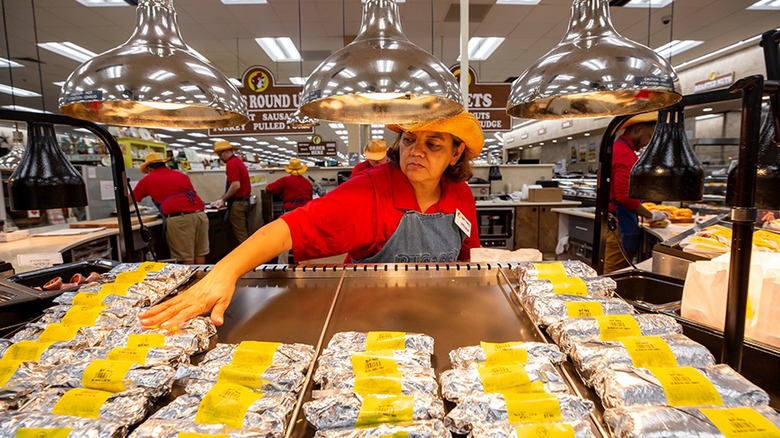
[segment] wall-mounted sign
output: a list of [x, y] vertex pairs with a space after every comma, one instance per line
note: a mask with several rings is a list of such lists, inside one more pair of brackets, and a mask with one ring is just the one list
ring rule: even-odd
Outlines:
[[[469, 75], [468, 79], [469, 87], [469, 94], [468, 111], [474, 115], [480, 122], [483, 131], [510, 131], [512, 128], [511, 121], [511, 117], [506, 111], [506, 105], [509, 95], [511, 84], [505, 83], [478, 83], [475, 71], [469, 66]], [[450, 71], [459, 79], [460, 77], [460, 67], [457, 65], [450, 67]]]
[[573, 122], [570, 120], [566, 120], [562, 122], [561, 123], [561, 128], [563, 129], [567, 129], [572, 127], [573, 126]]
[[539, 135], [543, 135], [547, 133], [547, 129], [543, 127], [537, 130], [537, 134]]
[[250, 121], [245, 124], [234, 127], [209, 129], [209, 136], [239, 136], [262, 135], [299, 134], [313, 134], [313, 127], [305, 128], [295, 128], [287, 125], [286, 121], [297, 109], [299, 105], [299, 95], [302, 89], [302, 85], [294, 85], [276, 84], [272, 73], [263, 66], [253, 66], [245, 71], [242, 78], [242, 86], [238, 89], [247, 104]]
[[337, 156], [336, 141], [324, 141], [320, 138], [316, 143], [314, 138], [310, 142], [298, 142], [297, 145], [299, 157], [320, 157]]
[[693, 92], [697, 93], [730, 86], [734, 82], [735, 76], [735, 71], [719, 75], [715, 72], [710, 73], [710, 74], [706, 80], [694, 83]]

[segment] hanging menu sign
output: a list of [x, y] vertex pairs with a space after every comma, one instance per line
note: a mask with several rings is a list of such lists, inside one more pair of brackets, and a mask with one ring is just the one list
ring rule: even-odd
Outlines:
[[297, 142], [298, 152], [298, 157], [322, 157], [337, 156], [336, 141], [323, 141], [319, 135], [313, 135], [310, 142]]
[[[506, 103], [508, 100], [511, 84], [507, 83], [478, 83], [475, 71], [469, 66], [469, 75], [468, 79], [469, 87], [469, 94], [468, 111], [474, 115], [480, 122], [483, 131], [511, 131], [512, 127], [511, 122], [511, 117], [506, 111]], [[451, 66], [450, 70], [460, 81], [460, 66]]]
[[288, 119], [298, 108], [302, 86], [296, 85], [277, 84], [272, 73], [267, 68], [260, 66], [253, 66], [245, 71], [242, 78], [242, 86], [238, 89], [247, 104], [249, 120], [246, 124], [232, 127], [209, 129], [209, 136], [240, 136], [294, 134], [313, 134], [313, 128], [294, 128], [286, 123]]

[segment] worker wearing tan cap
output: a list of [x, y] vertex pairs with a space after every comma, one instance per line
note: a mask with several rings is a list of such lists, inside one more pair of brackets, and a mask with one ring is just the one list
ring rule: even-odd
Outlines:
[[370, 169], [388, 162], [387, 153], [388, 148], [385, 139], [374, 139], [366, 145], [363, 150], [363, 154], [366, 158], [366, 160], [357, 164], [353, 169], [350, 177], [353, 177], [365, 170]]
[[146, 326], [157, 325], [170, 329], [204, 312], [211, 311], [211, 320], [217, 325], [221, 325], [239, 278], [257, 266], [291, 248], [295, 259], [300, 261], [348, 253], [348, 261], [359, 263], [442, 262], [469, 261], [471, 248], [480, 247], [474, 197], [466, 182], [472, 175], [470, 160], [479, 155], [485, 143], [480, 123], [473, 115], [464, 112], [448, 118], [408, 125], [391, 125], [387, 127], [399, 134], [386, 153], [391, 162], [359, 174], [326, 194], [264, 226], [217, 264], [204, 278], [183, 293], [141, 314], [141, 323]]
[[248, 170], [243, 162], [235, 153], [236, 148], [227, 141], [221, 140], [214, 143], [214, 154], [218, 155], [220, 160], [226, 163], [226, 186], [225, 193], [218, 199], [210, 204], [217, 208], [227, 205], [229, 212], [229, 220], [235, 237], [240, 243], [249, 238], [248, 223], [249, 200], [251, 193], [251, 185]]
[[639, 114], [626, 121], [623, 125], [624, 133], [614, 142], [613, 149], [612, 172], [610, 203], [610, 212], [617, 217], [618, 230], [607, 234], [606, 244], [604, 274], [630, 266], [629, 261], [625, 259], [618, 244], [622, 244], [627, 256], [632, 259], [638, 251], [640, 233], [637, 216], [641, 216], [651, 222], [667, 219], [668, 215], [659, 211], [649, 211], [641, 204], [641, 200], [629, 198], [629, 178], [631, 169], [638, 159], [638, 154], [649, 142], [654, 132], [657, 119], [657, 112]]

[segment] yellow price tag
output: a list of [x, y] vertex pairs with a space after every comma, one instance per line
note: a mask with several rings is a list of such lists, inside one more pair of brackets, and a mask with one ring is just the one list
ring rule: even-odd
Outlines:
[[101, 359], [92, 361], [87, 367], [82, 376], [82, 387], [111, 392], [120, 392], [128, 389], [124, 383], [125, 377], [134, 364], [132, 361], [118, 361], [112, 360]]
[[552, 281], [554, 294], [560, 294], [580, 296], [584, 297], [588, 296], [586, 284], [580, 277], [567, 277], [565, 278], [555, 278], [550, 281]]
[[46, 342], [25, 340], [16, 343], [12, 345], [7, 349], [3, 359], [17, 360], [22, 361], [39, 361], [42, 354], [53, 342]]
[[105, 403], [113, 394], [110, 392], [85, 388], [75, 388], [66, 392], [55, 405], [52, 410], [52, 413], [62, 415], [68, 415], [85, 418], [98, 418], [102, 407]]
[[248, 341], [241, 341], [234, 351], [231, 364], [238, 364], [272, 365], [275, 352], [281, 344], [274, 342]]
[[400, 431], [393, 434], [383, 435], [382, 435], [377, 438], [409, 438], [409, 432], [405, 431]]
[[107, 295], [114, 294], [112, 295], [127, 296], [128, 288], [132, 286], [132, 284], [112, 283], [106, 283], [101, 286], [99, 293], [104, 293]]
[[692, 367], [678, 367], [672, 368], [652, 367], [647, 369], [659, 380], [666, 396], [668, 405], [676, 407], [709, 406], [722, 406], [723, 402], [721, 397], [712, 383], [698, 370]]
[[14, 436], [17, 438], [68, 438], [73, 428], [19, 428]]
[[78, 325], [71, 325], [59, 323], [51, 323], [42, 331], [37, 340], [41, 342], [57, 342], [73, 340], [78, 333], [80, 328]]
[[600, 328], [600, 339], [606, 341], [615, 340], [623, 337], [632, 336], [634, 337], [643, 335], [634, 317], [630, 315], [611, 315], [609, 316], [598, 316], [594, 317]]
[[89, 326], [94, 325], [100, 314], [107, 306], [96, 306], [74, 305], [66, 313], [61, 320], [62, 324]]
[[481, 341], [480, 345], [485, 355], [487, 365], [517, 364], [525, 364], [529, 361], [527, 351], [522, 342], [493, 343]]
[[218, 383], [230, 383], [237, 384], [255, 390], [261, 390], [265, 381], [262, 377], [268, 366], [266, 365], [251, 365], [243, 364], [239, 365], [231, 364], [220, 367], [217, 380]]
[[351, 356], [352, 365], [356, 376], [355, 379], [354, 391], [359, 394], [393, 394], [400, 395], [402, 391], [402, 376], [399, 370], [392, 351], [390, 350], [376, 350], [367, 352], [353, 353]]
[[532, 424], [515, 426], [515, 431], [517, 435], [517, 438], [538, 438], [542, 437], [547, 438], [575, 438], [575, 433], [573, 428], [570, 424], [564, 423], [541, 423], [537, 424]]
[[9, 358], [3, 357], [0, 361], [0, 387], [4, 386], [13, 376], [16, 372], [23, 361], [21, 360], [14, 360]]
[[562, 417], [559, 400], [555, 395], [544, 393], [531, 393], [527, 394], [517, 393], [505, 395], [508, 414], [508, 420], [510, 424], [558, 422], [562, 421]]
[[132, 348], [148, 348], [161, 347], [165, 345], [165, 337], [163, 334], [155, 333], [151, 333], [147, 334], [129, 334], [126, 346]]
[[531, 382], [530, 378], [522, 365], [478, 365], [477, 369], [485, 392], [499, 392], [503, 393], [526, 392], [537, 392], [544, 391], [543, 385], [535, 384]]
[[209, 434], [205, 433], [187, 432], [179, 432], [176, 438], [229, 438], [229, 434]]
[[126, 287], [132, 286], [134, 284], [138, 283], [143, 282], [146, 276], [146, 272], [133, 271], [131, 272], [124, 272], [117, 275], [115, 279], [114, 283], [118, 285], [122, 285]]
[[707, 417], [718, 429], [726, 438], [757, 438], [780, 437], [780, 429], [776, 426], [768, 419], [754, 409], [749, 407], [739, 407], [737, 408], [720, 409], [704, 408], [700, 409], [701, 413]]
[[413, 420], [414, 398], [410, 396], [379, 397], [371, 395], [366, 395], [363, 400], [355, 427], [362, 427], [371, 426], [383, 423], [395, 423], [408, 422]]
[[581, 318], [588, 317], [603, 316], [604, 314], [602, 305], [598, 302], [565, 302], [568, 318]]
[[563, 278], [567, 278], [567, 274], [563, 264], [560, 262], [552, 262], [548, 263], [531, 263], [536, 268], [537, 272], [537, 278], [541, 280], [551, 280], [556, 281]]
[[634, 367], [677, 367], [678, 363], [671, 349], [666, 341], [660, 337], [656, 336], [640, 336], [638, 337], [624, 337], [619, 339], [628, 352]]
[[243, 429], [243, 424], [244, 418], [249, 407], [264, 395], [259, 392], [254, 392], [250, 389], [243, 386], [230, 383], [216, 383], [203, 398], [200, 403], [195, 418], [195, 422], [199, 424], [223, 424], [238, 429]]
[[142, 365], [146, 364], [146, 359], [151, 348], [143, 347], [115, 347], [108, 352], [106, 358], [110, 360], [121, 361], [128, 361]]
[[366, 346], [366, 350], [401, 350], [405, 349], [405, 344], [406, 332], [374, 331], [370, 331], [367, 333]]
[[162, 270], [166, 265], [166, 263], [160, 262], [144, 262], [137, 268], [136, 272], [142, 272], [146, 273], [153, 272], [158, 272]]

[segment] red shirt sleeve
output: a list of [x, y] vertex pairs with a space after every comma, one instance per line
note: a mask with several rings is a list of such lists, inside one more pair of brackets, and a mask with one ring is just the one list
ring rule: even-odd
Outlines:
[[[274, 194], [279, 194], [283, 191], [284, 187], [284, 178], [281, 178], [268, 185], [266, 188], [267, 191]], [[230, 179], [227, 180], [230, 181]]]
[[145, 179], [146, 181], [146, 176], [139, 180], [137, 184], [133, 190], [133, 195], [136, 202], [140, 202], [144, 198], [150, 195], [147, 189]]
[[629, 189], [630, 171], [638, 159], [635, 153], [626, 145], [616, 140], [613, 151], [611, 200], [615, 201], [624, 207], [632, 211], [638, 208], [641, 203], [639, 199], [629, 198]]

